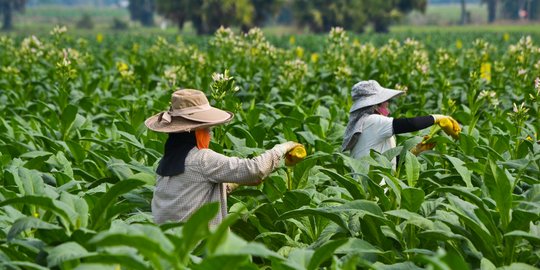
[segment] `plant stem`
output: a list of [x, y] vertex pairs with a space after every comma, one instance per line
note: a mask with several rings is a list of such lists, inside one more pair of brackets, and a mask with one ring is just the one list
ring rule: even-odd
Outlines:
[[286, 169], [287, 179], [287, 186], [289, 191], [292, 190], [292, 183], [291, 168], [287, 167]]

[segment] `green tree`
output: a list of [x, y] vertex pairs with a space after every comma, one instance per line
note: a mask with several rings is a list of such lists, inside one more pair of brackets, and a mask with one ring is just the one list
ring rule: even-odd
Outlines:
[[467, 23], [467, 15], [466, 6], [466, 2], [465, 0], [461, 0], [460, 2], [461, 6], [461, 15], [460, 24], [464, 25], [465, 24]]
[[268, 19], [272, 18], [278, 14], [281, 8], [284, 4], [286, 0], [250, 0], [254, 8], [253, 24], [256, 26], [260, 26], [264, 24]]
[[496, 0], [482, 0], [482, 3], [486, 3], [487, 5], [488, 18], [487, 19], [488, 23], [492, 23], [494, 22], [496, 18], [497, 4], [498, 1]]
[[144, 26], [154, 26], [154, 20], [153, 16], [155, 8], [154, 0], [129, 0], [129, 4], [128, 9], [130, 13], [131, 20], [138, 21]]
[[[156, 8], [157, 12], [166, 18], [176, 23], [179, 28], [182, 29], [184, 25], [184, 23], [195, 18], [200, 18], [201, 1], [195, 0], [183, 0], [179, 1], [175, 0], [156, 0]], [[199, 28], [200, 20], [194, 20], [193, 23], [198, 30]]]
[[3, 19], [2, 30], [9, 30], [13, 28], [13, 13], [16, 11], [23, 11], [26, 3], [26, 0], [0, 0], [0, 12], [3, 16]]
[[203, 0], [202, 8], [203, 34], [209, 34], [214, 32], [221, 26], [227, 27], [236, 26], [240, 26], [243, 28], [247, 28], [252, 25], [254, 12], [254, 8], [250, 1], [251, 0]]
[[362, 32], [368, 17], [367, 16], [367, 12], [363, 12], [365, 0], [339, 0], [335, 1], [329, 0], [292, 0], [292, 10], [297, 23], [301, 26], [307, 27], [312, 31], [317, 33], [329, 31], [332, 27], [339, 26], [351, 31]]
[[177, 24], [181, 29], [186, 21], [191, 21], [199, 34], [210, 34], [214, 32], [221, 26], [227, 27], [238, 26], [245, 30], [251, 27], [262, 25], [267, 18], [276, 14], [283, 0], [186, 0], [156, 0], [157, 12]]
[[318, 32], [325, 32], [329, 31], [331, 27], [338, 26], [350, 31], [362, 32], [368, 23], [372, 23], [376, 32], [387, 32], [390, 24], [404, 14], [414, 10], [425, 11], [426, 4], [426, 0], [327, 0], [291, 0], [291, 6], [297, 23], [301, 26], [307, 26], [311, 31]]

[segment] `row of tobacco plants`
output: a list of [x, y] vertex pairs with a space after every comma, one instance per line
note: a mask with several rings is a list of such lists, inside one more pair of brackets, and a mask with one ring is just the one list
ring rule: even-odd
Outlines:
[[[540, 266], [540, 78], [540, 49], [529, 36], [473, 38], [472, 34], [446, 35], [447, 44], [435, 47], [429, 39], [398, 38], [375, 45], [335, 28], [327, 36], [313, 37], [322, 50], [302, 46], [302, 36], [292, 37], [281, 47], [271, 44], [258, 28], [242, 35], [222, 28], [207, 40], [193, 44], [178, 38], [144, 38], [130, 35], [83, 37], [68, 33], [64, 27], [56, 27], [49, 35], [18, 37], [0, 36], [0, 269], [468, 269], [533, 269]], [[230, 216], [217, 228], [208, 229], [207, 224], [218, 211], [218, 204], [205, 205], [185, 223], [154, 224], [149, 208], [155, 181], [155, 170], [163, 149], [165, 135], [147, 131], [143, 123], [145, 118], [168, 107], [172, 91], [178, 88], [204, 89], [214, 105], [232, 111], [237, 115], [231, 124], [215, 129], [211, 148], [231, 156], [251, 157], [280, 142], [291, 140], [305, 144], [309, 156], [293, 168], [279, 168], [259, 187], [242, 187], [229, 196]], [[339, 150], [351, 103], [350, 90], [355, 82], [375, 78], [384, 86], [408, 91], [405, 96], [392, 100], [391, 111], [394, 117], [409, 117], [434, 113], [452, 115], [464, 128], [458, 141], [439, 133], [434, 137], [437, 147], [416, 157], [408, 152], [429, 130], [398, 136], [398, 147], [357, 161]], [[388, 161], [399, 154], [401, 160], [396, 169]]]

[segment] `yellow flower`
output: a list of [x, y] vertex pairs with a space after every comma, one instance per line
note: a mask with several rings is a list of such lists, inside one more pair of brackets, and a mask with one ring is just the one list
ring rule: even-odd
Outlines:
[[481, 64], [480, 75], [481, 78], [486, 80], [488, 82], [492, 81], [491, 80], [491, 63], [486, 62]]
[[126, 71], [130, 68], [129, 67], [126, 63], [122, 62], [117, 62], [116, 65], [118, 71], [121, 72]]
[[96, 35], [96, 40], [98, 43], [102, 43], [104, 38], [103, 34], [99, 33]]
[[524, 55], [519, 55], [517, 58], [519, 62], [523, 63], [525, 59]]
[[356, 37], [353, 41], [353, 46], [360, 46], [360, 42]]
[[457, 49], [461, 49], [463, 47], [463, 43], [462, 43], [461, 39], [457, 39], [456, 43], [456, 47]]
[[533, 140], [531, 136], [527, 136], [526, 140], [530, 141], [534, 141]]
[[298, 46], [297, 48], [296, 46], [296, 50], [295, 50], [297, 58], [302, 58], [304, 54], [304, 50], [303, 48]]
[[295, 37], [293, 36], [292, 35], [289, 39], [289, 43], [292, 45], [296, 44], [295, 43]]
[[37, 218], [39, 217], [39, 213], [38, 212], [34, 212], [33, 215], [36, 219]]
[[510, 36], [508, 33], [504, 33], [503, 38], [503, 39], [505, 42], [509, 40]]
[[311, 57], [311, 62], [313, 63], [317, 63], [319, 58], [319, 54], [316, 53], [312, 53], [310, 59]]

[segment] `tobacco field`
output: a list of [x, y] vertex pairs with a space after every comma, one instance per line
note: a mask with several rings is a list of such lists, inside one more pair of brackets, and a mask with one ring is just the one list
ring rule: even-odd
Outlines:
[[[537, 269], [540, 265], [540, 60], [539, 36], [510, 33], [478, 35], [464, 33], [409, 37], [404, 35], [369, 41], [336, 28], [324, 36], [269, 38], [256, 28], [243, 35], [224, 28], [201, 40], [170, 36], [143, 37], [135, 35], [77, 35], [59, 26], [40, 36], [0, 36], [0, 269], [369, 269]], [[167, 136], [146, 130], [144, 119], [169, 107], [171, 93], [178, 88], [203, 89], [214, 106], [234, 112], [236, 117], [230, 124], [214, 128], [211, 148], [230, 156], [251, 157], [289, 139], [304, 144], [309, 156], [293, 168], [281, 167], [259, 186], [238, 188], [228, 198], [230, 216], [218, 227], [209, 229], [207, 225], [219, 209], [217, 203], [204, 206], [185, 223], [154, 224], [150, 210], [156, 168]], [[350, 89], [357, 81], [375, 79], [383, 86], [408, 91], [404, 96], [391, 100], [391, 117], [409, 117], [432, 114], [452, 115], [463, 127], [458, 141], [439, 131], [433, 138], [438, 146], [417, 156], [409, 152], [431, 129], [397, 136], [398, 147], [357, 161], [340, 149], [351, 104]], [[391, 159], [399, 154], [398, 168], [392, 169]], [[378, 185], [385, 178], [386, 186]]]

